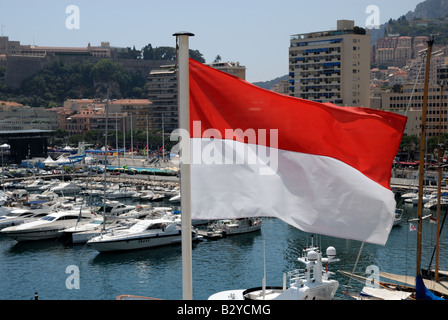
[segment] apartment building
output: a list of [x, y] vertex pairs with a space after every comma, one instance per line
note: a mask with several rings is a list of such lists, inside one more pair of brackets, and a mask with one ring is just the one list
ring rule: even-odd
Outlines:
[[68, 131], [72, 135], [79, 135], [84, 134], [88, 131], [93, 130], [99, 130], [104, 131], [106, 128], [106, 118], [107, 120], [107, 127], [110, 132], [114, 131], [125, 132], [130, 129], [130, 122], [128, 113], [114, 112], [109, 112], [106, 116], [105, 109], [105, 105], [86, 105], [78, 112], [68, 115], [64, 112], [59, 112], [67, 116], [63, 120], [61, 127]]
[[240, 65], [239, 62], [212, 62], [214, 63], [206, 64], [216, 69], [238, 77], [243, 80], [246, 80], [246, 67]]
[[54, 130], [58, 129], [57, 112], [43, 108], [33, 108], [13, 102], [0, 102], [0, 131], [38, 130]]
[[[90, 99], [69, 99], [64, 102], [64, 106], [59, 113], [66, 116], [63, 125], [61, 127], [73, 134], [82, 134], [89, 130], [97, 129], [101, 130], [105, 129], [106, 111], [105, 113], [106, 100]], [[113, 130], [117, 129], [123, 132], [128, 132], [131, 130], [146, 130], [148, 116], [151, 112], [152, 108], [152, 102], [147, 99], [118, 99], [116, 100], [110, 100], [108, 106], [108, 129]]]
[[[109, 104], [109, 112], [112, 113], [112, 112], [125, 113], [129, 114], [131, 128], [129, 127], [125, 130], [141, 130], [145, 131], [147, 128], [147, 120], [152, 108], [152, 102], [147, 99], [120, 99], [116, 100], [112, 100]], [[111, 119], [113, 118], [111, 115]]]
[[370, 107], [370, 36], [365, 34], [363, 30], [354, 26], [354, 21], [348, 20], [337, 20], [337, 30], [291, 35], [289, 51], [289, 86], [288, 95], [320, 102], [327, 102], [342, 106], [355, 106]]
[[[152, 69], [148, 77], [148, 98], [152, 103], [149, 113], [148, 120], [148, 126], [150, 130], [162, 131], [162, 125], [165, 133], [171, 132], [179, 127], [178, 120], [178, 96], [177, 73], [175, 65], [162, 65], [157, 69]], [[214, 68], [233, 75], [245, 80], [246, 68], [237, 62], [216, 62], [207, 64]]]
[[162, 131], [162, 126], [165, 132], [171, 132], [179, 127], [178, 122], [178, 97], [177, 74], [175, 65], [162, 65], [160, 68], [152, 70], [148, 77], [148, 99], [152, 102], [152, 106], [149, 112], [148, 121], [148, 129], [153, 130]]
[[[421, 127], [424, 92], [424, 84], [417, 85], [411, 84], [401, 86], [401, 90], [386, 92], [382, 93], [382, 109], [388, 111], [404, 114], [408, 116], [405, 134], [421, 136]], [[448, 87], [443, 88], [442, 101], [441, 98], [441, 85], [432, 84], [428, 86], [427, 110], [426, 115], [426, 133], [428, 137], [433, 137], [438, 135], [439, 129], [439, 119], [441, 119], [441, 129], [443, 133], [448, 132], [448, 117], [447, 113], [448, 101]], [[442, 111], [440, 106], [442, 102]]]

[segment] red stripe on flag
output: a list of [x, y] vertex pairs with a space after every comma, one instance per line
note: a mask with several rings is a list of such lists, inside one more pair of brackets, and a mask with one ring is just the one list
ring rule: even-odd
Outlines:
[[[269, 146], [270, 138], [269, 133], [271, 129], [278, 129], [278, 149], [330, 157], [341, 161], [355, 168], [366, 176], [390, 190], [390, 179], [392, 163], [402, 138], [407, 118], [398, 114], [365, 108], [353, 107], [342, 107], [310, 101], [279, 94], [258, 87], [238, 78], [190, 59], [190, 135], [194, 138], [202, 137], [205, 130], [210, 129], [218, 130], [224, 139], [226, 129], [256, 130], [266, 130], [267, 135], [265, 141], [257, 143]], [[192, 130], [194, 121], [200, 121], [201, 127], [200, 132]], [[232, 138], [244, 142], [243, 137]]]

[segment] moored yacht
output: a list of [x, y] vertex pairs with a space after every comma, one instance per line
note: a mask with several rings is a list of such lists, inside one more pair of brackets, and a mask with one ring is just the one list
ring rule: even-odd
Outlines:
[[113, 188], [106, 192], [106, 198], [111, 199], [129, 198], [133, 198], [134, 196], [138, 194], [135, 190], [126, 188], [115, 189]]
[[105, 223], [102, 217], [97, 217], [89, 223], [65, 229], [60, 232], [67, 236], [68, 235], [70, 239], [73, 244], [86, 243], [90, 239], [100, 235], [101, 233], [108, 232], [112, 230], [125, 229], [130, 227], [134, 224], [140, 220], [132, 218], [124, 219], [115, 219]]
[[134, 199], [137, 200], [144, 200], [148, 201], [153, 199], [154, 195], [155, 195], [153, 191], [149, 190], [142, 190], [132, 195], [133, 200]]
[[176, 203], [181, 201], [181, 196], [180, 191], [179, 193], [170, 198], [169, 201], [173, 203], [176, 202]]
[[38, 191], [42, 190], [47, 189], [50, 187], [50, 183], [42, 179], [36, 179], [36, 180], [26, 185], [25, 188], [28, 192], [33, 191]]
[[335, 259], [336, 251], [334, 247], [328, 247], [326, 251], [327, 258], [323, 258], [320, 250], [316, 247], [312, 247], [304, 250], [305, 254], [297, 260], [305, 265], [305, 270], [294, 270], [288, 273], [290, 280], [290, 287], [286, 286], [286, 277], [284, 277], [283, 286], [277, 287], [269, 287], [265, 285], [264, 280], [262, 286], [249, 289], [230, 290], [216, 293], [209, 297], [209, 300], [332, 300], [339, 286], [339, 282], [334, 279], [330, 279], [331, 272], [327, 271], [328, 270], [322, 266], [327, 263], [339, 261], [339, 259]]
[[[100, 252], [126, 251], [129, 250], [143, 249], [176, 244], [180, 244], [182, 239], [181, 234], [181, 229], [179, 225], [180, 221], [165, 219], [145, 219], [138, 222], [128, 229], [120, 230], [114, 230], [91, 239], [86, 243]], [[201, 237], [197, 235], [195, 231], [192, 230], [192, 241], [198, 241]]]
[[81, 187], [80, 187], [75, 184], [71, 182], [62, 182], [51, 188], [49, 189], [57, 194], [63, 194], [63, 195], [79, 193], [82, 190]]
[[93, 218], [92, 214], [90, 213], [90, 209], [75, 209], [71, 210], [67, 210], [51, 213], [38, 220], [26, 223], [17, 226], [7, 227], [0, 232], [18, 241], [27, 241], [57, 238], [60, 236], [59, 231], [79, 224], [89, 223]]
[[2, 216], [0, 216], [0, 230], [9, 227], [14, 226], [33, 221], [37, 220], [47, 215], [48, 214], [44, 212], [38, 213], [32, 213], [28, 212], [24, 211], [26, 212], [15, 214], [9, 213], [9, 214]]
[[118, 201], [106, 201], [104, 207], [104, 204], [101, 204], [94, 210], [95, 214], [101, 215], [105, 214], [110, 217], [113, 216], [117, 216], [131, 211], [137, 208], [133, 205], [126, 205]]
[[208, 231], [203, 231], [200, 233], [207, 237], [213, 238], [246, 233], [253, 232], [257, 231], [261, 229], [262, 219], [254, 217], [249, 218], [229, 219], [218, 220], [208, 225]]

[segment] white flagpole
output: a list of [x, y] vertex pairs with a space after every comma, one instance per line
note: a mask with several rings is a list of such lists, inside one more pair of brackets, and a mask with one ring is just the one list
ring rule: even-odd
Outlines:
[[[181, 212], [182, 246], [182, 260], [183, 300], [192, 300], [192, 246], [191, 213], [190, 166], [190, 160], [185, 157], [190, 154], [189, 143], [182, 138], [182, 146], [181, 150], [182, 154], [180, 158], [181, 196]], [[179, 126], [182, 132], [187, 132], [189, 137], [190, 128], [189, 105], [189, 36], [194, 36], [194, 34], [186, 32], [180, 32], [174, 34], [178, 46], [177, 50], [178, 70], [178, 98], [179, 120]]]

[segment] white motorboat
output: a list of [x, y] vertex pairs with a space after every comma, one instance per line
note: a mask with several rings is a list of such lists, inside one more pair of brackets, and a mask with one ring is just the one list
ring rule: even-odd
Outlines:
[[174, 202], [176, 203], [181, 201], [181, 194], [179, 193], [169, 199], [170, 202]]
[[305, 270], [295, 270], [288, 273], [290, 281], [290, 285], [287, 289], [286, 280], [286, 276], [283, 277], [283, 287], [270, 287], [265, 285], [264, 280], [261, 287], [247, 289], [231, 290], [216, 293], [209, 297], [209, 300], [332, 300], [339, 286], [339, 281], [330, 278], [331, 273], [322, 267], [328, 263], [339, 261], [339, 259], [335, 259], [336, 251], [334, 247], [328, 247], [326, 251], [327, 258], [323, 258], [321, 253], [317, 247], [305, 249], [305, 255], [297, 260], [305, 265]]
[[26, 241], [58, 238], [60, 235], [59, 231], [69, 227], [90, 222], [93, 218], [90, 212], [90, 209], [84, 209], [82, 210], [76, 209], [54, 212], [53, 212], [38, 220], [26, 223], [17, 226], [7, 227], [0, 232], [18, 241]]
[[36, 213], [25, 212], [27, 211], [17, 214], [18, 213], [14, 214], [9, 213], [8, 215], [0, 216], [0, 230], [9, 227], [14, 226], [33, 221], [37, 220], [47, 215], [48, 214], [44, 212]]
[[31, 201], [24, 203], [24, 204], [14, 208], [11, 210], [11, 214], [16, 215], [26, 213], [45, 213], [47, 214], [52, 212], [61, 207], [61, 203], [60, 203], [56, 201], [34, 200], [36, 201]]
[[134, 198], [136, 200], [148, 201], [153, 199], [154, 195], [155, 195], [153, 191], [149, 190], [140, 190], [142, 191], [136, 193], [131, 197]]
[[62, 182], [53, 187], [50, 188], [50, 190], [58, 194], [62, 194], [65, 195], [78, 193], [82, 190], [81, 187], [80, 187], [75, 184], [71, 182]]
[[151, 214], [153, 210], [151, 206], [146, 204], [147, 205], [139, 205], [135, 206], [135, 208], [125, 213], [118, 216], [119, 219], [124, 218], [129, 218], [142, 219]]
[[136, 219], [116, 219], [109, 222], [104, 223], [104, 220], [100, 217], [99, 217], [86, 224], [80, 225], [62, 230], [61, 233], [62, 233], [70, 238], [73, 244], [85, 243], [89, 240], [99, 235], [104, 232], [108, 232], [112, 230], [115, 230], [128, 228], [140, 220]]
[[98, 196], [103, 196], [104, 194], [104, 190], [98, 189], [87, 189], [82, 191], [81, 190], [81, 194], [88, 196], [93, 196], [91, 197]]
[[164, 199], [165, 198], [165, 194], [161, 193], [154, 193], [154, 196], [149, 200], [152, 201], [159, 201]]
[[252, 232], [257, 231], [261, 229], [262, 222], [262, 218], [249, 217], [251, 218], [228, 219], [218, 220], [214, 222], [208, 226], [208, 231], [203, 235], [213, 238], [218, 236], [225, 237], [223, 236], [233, 235]]
[[[438, 206], [439, 202], [437, 197], [433, 199], [432, 199], [424, 204], [424, 208], [428, 209], [432, 209], [436, 210]], [[441, 209], [445, 209], [448, 208], [448, 201], [447, 194], [445, 193], [441, 195], [440, 199], [440, 203]]]
[[[423, 204], [425, 204], [433, 199], [437, 198], [436, 197], [436, 195], [432, 194], [427, 194], [422, 196], [422, 200]], [[419, 200], [418, 196], [416, 197], [406, 198], [404, 201], [405, 203], [414, 205], [415, 206], [417, 205]]]
[[127, 188], [122, 188], [118, 189], [111, 189], [107, 191], [106, 192], [106, 198], [111, 199], [130, 198], [134, 197], [137, 193], [138, 194], [135, 190]]
[[40, 187], [39, 187], [38, 191], [41, 191], [50, 190], [54, 187], [58, 186], [61, 182], [59, 179], [53, 179], [46, 184]]
[[411, 192], [403, 194], [401, 196], [402, 199], [408, 199], [418, 197], [418, 192], [414, 191], [416, 192]]
[[5, 192], [1, 191], [0, 192], [0, 206], [3, 206], [9, 199], [9, 197]]
[[396, 209], [395, 212], [394, 221], [393, 226], [397, 226], [400, 223], [402, 219], [403, 213], [404, 210], [400, 208], [401, 209]]
[[48, 182], [42, 179], [37, 179], [31, 183], [26, 185], [25, 188], [28, 192], [33, 191], [39, 191], [50, 188], [50, 182]]
[[[129, 250], [143, 249], [176, 244], [180, 244], [182, 239], [181, 234], [181, 229], [179, 225], [180, 221], [176, 220], [162, 219], [145, 219], [138, 222], [128, 229], [120, 230], [114, 230], [91, 239], [86, 243], [100, 252], [126, 251]], [[192, 240], [196, 241], [202, 238], [197, 235], [195, 231], [192, 230]]]
[[10, 193], [8, 191], [8, 196], [14, 201], [27, 201], [28, 197], [28, 192], [24, 189], [15, 189], [14, 191]]
[[48, 189], [46, 190], [40, 190], [39, 193], [34, 193], [30, 195], [29, 196], [29, 201], [45, 200], [48, 201], [56, 200], [61, 196]]
[[100, 215], [104, 215], [104, 214], [109, 217], [114, 216], [122, 215], [123, 214], [131, 211], [135, 209], [137, 207], [133, 205], [126, 205], [118, 201], [106, 201], [105, 204], [105, 210], [104, 208], [104, 204], [100, 204], [94, 211], [95, 214]]

